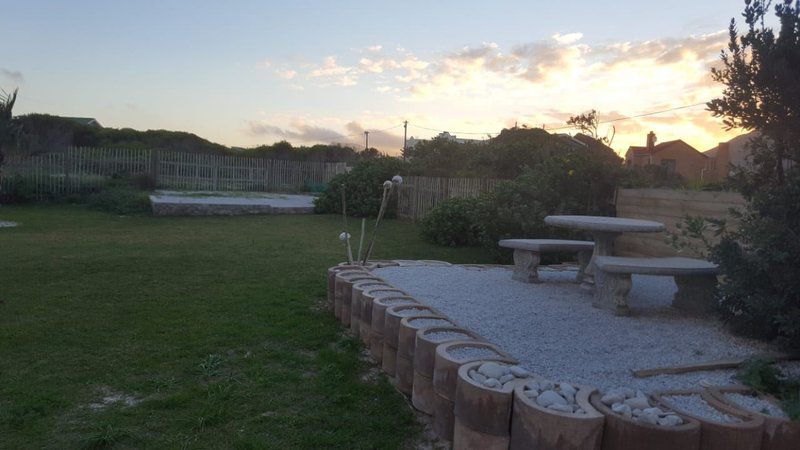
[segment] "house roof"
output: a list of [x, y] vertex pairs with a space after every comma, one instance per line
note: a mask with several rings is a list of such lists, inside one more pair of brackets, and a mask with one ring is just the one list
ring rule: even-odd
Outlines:
[[64, 118], [80, 124], [89, 126], [93, 125], [97, 126], [101, 126], [99, 122], [95, 118], [81, 117], [64, 117]]
[[[675, 145], [682, 144], [692, 150], [700, 154], [705, 157], [708, 156], [700, 152], [690, 145], [680, 139], [676, 139], [678, 140], [666, 141], [658, 144], [654, 146], [653, 153], [654, 154], [671, 147]], [[630, 146], [626, 154], [631, 154], [635, 157], [640, 157], [649, 156], [649, 152], [647, 147], [641, 146]]]

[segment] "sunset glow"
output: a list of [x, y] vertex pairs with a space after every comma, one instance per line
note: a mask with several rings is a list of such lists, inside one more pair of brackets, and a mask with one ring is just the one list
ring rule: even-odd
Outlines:
[[[653, 129], [660, 141], [682, 139], [703, 151], [739, 133], [728, 131], [700, 105], [631, 120], [616, 119], [703, 103], [719, 95], [722, 88], [711, 80], [710, 72], [727, 40], [726, 25], [741, 5], [721, 1], [698, 5], [688, 2], [663, 22], [632, 23], [620, 16], [611, 32], [590, 21], [598, 11], [586, 1], [560, 12], [512, 2], [520, 17], [511, 17], [478, 2], [459, 5], [466, 10], [488, 14], [483, 26], [446, 17], [444, 5], [432, 17], [408, 14], [382, 24], [374, 23], [377, 11], [356, 2], [347, 6], [279, 7], [266, 11], [253, 4], [233, 12], [207, 3], [196, 10], [150, 5], [146, 12], [96, 4], [89, 23], [73, 32], [70, 19], [78, 16], [65, 4], [47, 5], [49, 10], [63, 9], [60, 19], [44, 19], [38, 14], [46, 6], [37, 1], [17, 6], [16, 22], [0, 19], [4, 28], [17, 36], [16, 45], [0, 50], [0, 87], [21, 86], [18, 113], [37, 112], [98, 118], [105, 126], [186, 130], [225, 145], [247, 147], [285, 139], [295, 144], [339, 142], [363, 146], [363, 131], [370, 130], [370, 144], [393, 154], [402, 148], [403, 120], [409, 121], [409, 137], [430, 137], [442, 129], [465, 137], [484, 138], [516, 124], [574, 133], [564, 128], [567, 117], [596, 108], [601, 121], [613, 121], [601, 127], [601, 133], [617, 132], [612, 146], [623, 154], [629, 145], [643, 145], [646, 133]], [[359, 27], [348, 25], [339, 30], [329, 21], [346, 15], [369, 24]], [[86, 45], [78, 48], [59, 39], [74, 32]], [[151, 31], [139, 40], [124, 33], [147, 28]], [[306, 30], [319, 27], [316, 41]], [[621, 2], [620, 9], [637, 7], [635, 3]]]

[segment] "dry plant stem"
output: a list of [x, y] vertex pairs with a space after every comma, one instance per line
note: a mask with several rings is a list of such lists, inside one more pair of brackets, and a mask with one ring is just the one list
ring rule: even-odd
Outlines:
[[362, 217], [361, 226], [361, 230], [358, 249], [357, 257], [359, 261], [361, 260], [362, 256], [362, 251], [364, 239], [366, 219]]
[[352, 252], [349, 239], [348, 227], [346, 211], [346, 197], [345, 186], [346, 185], [342, 184], [341, 188], [342, 205], [343, 227], [343, 231], [346, 237], [346, 249], [348, 265], [353, 263]]
[[385, 211], [388, 201], [389, 193], [391, 188], [384, 188], [382, 202], [380, 207], [379, 212], [372, 235], [363, 259], [362, 261], [362, 265], [366, 265], [367, 260], [368, 261], [371, 254], [376, 237], [378, 228]]

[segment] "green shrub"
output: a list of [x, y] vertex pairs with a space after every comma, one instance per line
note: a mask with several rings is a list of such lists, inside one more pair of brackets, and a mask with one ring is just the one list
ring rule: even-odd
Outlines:
[[151, 208], [148, 191], [138, 189], [136, 186], [141, 184], [141, 180], [127, 177], [115, 177], [105, 185], [102, 189], [97, 192], [91, 193], [86, 196], [84, 202], [89, 208], [120, 215], [124, 215], [141, 214], [149, 212]]
[[480, 226], [477, 222], [478, 209], [481, 204], [481, 200], [474, 198], [451, 198], [439, 204], [428, 213], [420, 223], [421, 232], [423, 239], [436, 244], [455, 247], [460, 246], [475, 246], [480, 244], [482, 235]]
[[788, 348], [800, 349], [800, 239], [796, 236], [800, 225], [800, 171], [795, 170], [788, 174], [784, 185], [763, 186], [751, 194], [748, 206], [741, 218], [738, 230], [724, 234], [720, 243], [711, 250], [711, 258], [719, 264], [726, 281], [720, 285], [718, 296], [724, 319], [741, 333], [770, 340], [777, 339]]
[[15, 174], [5, 176], [1, 187], [0, 196], [0, 202], [12, 204], [19, 204], [32, 202], [36, 200], [36, 187], [34, 181], [30, 178]]
[[[405, 164], [402, 160], [391, 157], [377, 157], [375, 158], [362, 160], [348, 172], [337, 176], [332, 179], [321, 196], [315, 199], [315, 213], [341, 213], [341, 190], [343, 185], [345, 190], [347, 203], [346, 207], [348, 215], [359, 217], [366, 217], [377, 216], [381, 202], [383, 190], [382, 183], [403, 172]], [[393, 217], [396, 212], [396, 201], [390, 201], [385, 217]]]

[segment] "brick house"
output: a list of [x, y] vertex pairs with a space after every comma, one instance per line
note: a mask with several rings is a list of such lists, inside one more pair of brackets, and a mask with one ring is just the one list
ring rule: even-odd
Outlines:
[[679, 139], [656, 144], [656, 136], [652, 131], [647, 135], [647, 146], [630, 146], [625, 155], [625, 163], [630, 166], [641, 167], [649, 165], [655, 165], [663, 167], [670, 173], [676, 173], [688, 180], [702, 180], [710, 164], [710, 158], [685, 142]]

